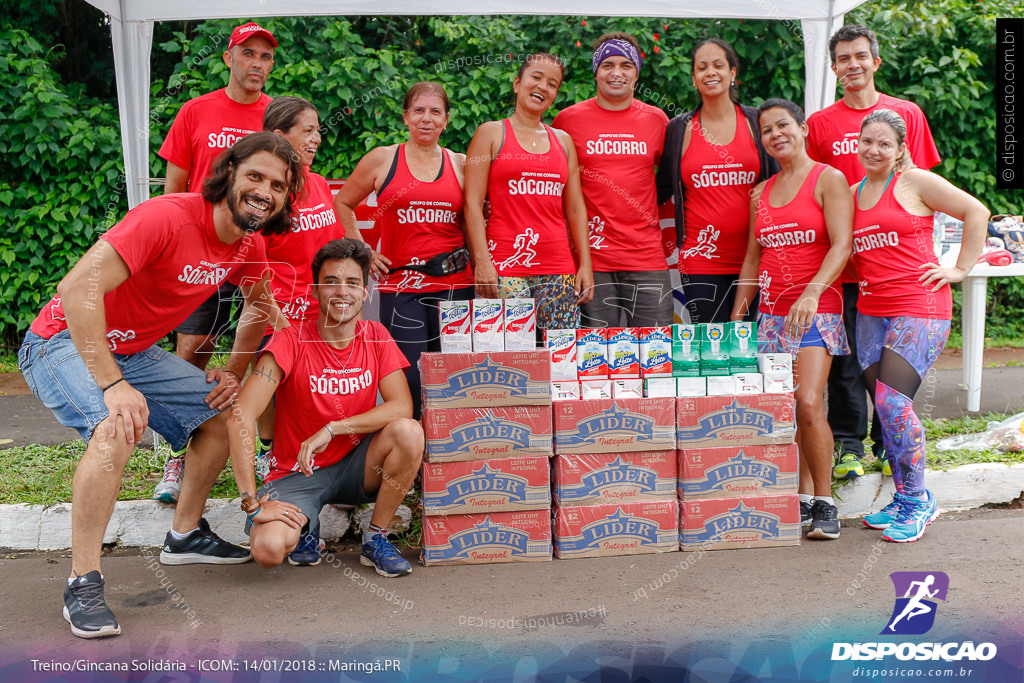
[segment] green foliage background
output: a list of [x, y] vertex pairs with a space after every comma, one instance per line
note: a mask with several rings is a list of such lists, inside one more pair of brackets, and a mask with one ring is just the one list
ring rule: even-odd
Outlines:
[[[741, 101], [755, 105], [774, 95], [802, 102], [804, 90], [802, 37], [795, 22], [581, 17], [316, 17], [261, 20], [281, 42], [266, 92], [273, 96], [291, 94], [309, 97], [320, 110], [324, 136], [315, 169], [326, 177], [345, 177], [371, 147], [404, 139], [400, 105], [407, 87], [422, 79], [445, 83], [452, 101], [452, 120], [442, 144], [464, 152], [478, 123], [510, 114], [512, 78], [523, 54], [547, 49], [566, 60], [566, 78], [553, 111], [594, 95], [589, 63], [593, 41], [604, 31], [625, 30], [637, 35], [645, 55], [637, 96], [675, 115], [696, 106], [696, 98], [690, 78], [690, 50], [701, 38], [719, 36], [734, 45], [740, 59]], [[0, 334], [4, 343], [14, 346], [65, 272], [87, 247], [127, 211], [111, 54], [94, 46], [109, 43], [109, 29], [101, 16], [78, 9], [81, 0], [41, 3], [13, 0], [0, 9], [0, 183], [0, 221], [7, 227], [0, 238]], [[927, 115], [944, 162], [935, 170], [983, 200], [996, 213], [1024, 213], [1024, 192], [995, 191], [995, 129], [993, 89], [995, 18], [1019, 14], [1019, 5], [1008, 0], [919, 2], [874, 0], [847, 16], [878, 31], [884, 60], [876, 80], [881, 91], [915, 100]], [[235, 19], [199, 23], [163, 22], [155, 28], [151, 98], [151, 176], [163, 176], [166, 164], [155, 155], [181, 103], [226, 84], [227, 70], [220, 57]], [[995, 279], [990, 286], [990, 336], [1024, 336], [1024, 281]]]

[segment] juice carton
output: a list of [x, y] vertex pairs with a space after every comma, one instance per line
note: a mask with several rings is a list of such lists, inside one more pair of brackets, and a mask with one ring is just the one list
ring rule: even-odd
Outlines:
[[572, 329], [560, 330], [549, 329], [544, 331], [545, 348], [550, 351], [551, 381], [577, 381], [578, 377], [576, 346], [576, 330]]

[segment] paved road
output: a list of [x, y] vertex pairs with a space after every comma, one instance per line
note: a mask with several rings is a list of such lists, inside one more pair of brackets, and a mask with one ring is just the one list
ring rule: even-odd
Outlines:
[[[389, 581], [366, 573], [353, 552], [341, 552], [319, 567], [263, 570], [254, 565], [162, 567], [131, 548], [104, 560], [108, 599], [125, 629], [121, 637], [89, 642], [72, 637], [60, 615], [62, 587], [70, 566], [67, 556], [35, 553], [0, 558], [0, 681], [56, 681], [55, 674], [32, 670], [32, 661], [128, 663], [148, 660], [190, 667], [171, 679], [137, 673], [133, 680], [196, 680], [200, 660], [223, 660], [240, 669], [232, 675], [206, 672], [204, 680], [591, 681], [709, 681], [784, 680], [856, 681], [855, 666], [883, 670], [905, 662], [831, 662], [834, 642], [994, 642], [999, 655], [991, 662], [911, 662], [917, 668], [964, 666], [975, 671], [970, 675], [939, 676], [930, 680], [1019, 681], [1024, 670], [1024, 510], [975, 510], [942, 515], [920, 542], [903, 546], [879, 542], [879, 533], [851, 524], [837, 542], [805, 542], [801, 547], [603, 558], [537, 563], [428, 568], [417, 565], [411, 576]], [[949, 575], [949, 594], [938, 606], [934, 628], [925, 636], [879, 637], [892, 612], [895, 593], [888, 574], [897, 571], [941, 571]], [[319, 673], [309, 678], [290, 672], [245, 672], [253, 666], [281, 667], [293, 659], [339, 669], [345, 663], [399, 659], [400, 673]], [[91, 678], [75, 673], [59, 680], [130, 680], [126, 673]]]

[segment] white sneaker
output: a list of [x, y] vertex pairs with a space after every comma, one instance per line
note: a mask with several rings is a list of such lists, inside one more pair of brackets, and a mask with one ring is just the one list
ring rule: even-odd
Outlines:
[[163, 476], [161, 480], [156, 486], [153, 493], [153, 499], [165, 503], [176, 504], [181, 490], [185, 458], [183, 450], [179, 452], [172, 452], [165, 463]]

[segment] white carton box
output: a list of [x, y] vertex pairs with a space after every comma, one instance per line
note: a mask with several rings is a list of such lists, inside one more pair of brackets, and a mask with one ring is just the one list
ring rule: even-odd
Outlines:
[[760, 373], [765, 374], [784, 372], [792, 372], [792, 355], [788, 353], [773, 353], [769, 354], [758, 354], [758, 368]]
[[578, 381], [556, 381], [551, 383], [552, 391], [552, 401], [569, 400], [580, 400], [580, 385]]
[[676, 379], [672, 377], [655, 377], [644, 380], [644, 393], [646, 398], [659, 397], [676, 397]]
[[643, 383], [641, 379], [637, 378], [617, 378], [612, 380], [612, 398], [644, 398], [643, 393]]
[[789, 393], [793, 392], [793, 374], [790, 372], [775, 372], [773, 373], [764, 374], [763, 378], [764, 386], [764, 393]]
[[592, 399], [612, 399], [612, 380], [608, 379], [584, 379], [579, 382], [581, 390], [581, 399], [585, 400]]
[[734, 376], [730, 375], [724, 376], [711, 376], [707, 377], [707, 395], [712, 396], [733, 395], [737, 393], [737, 386]]
[[473, 299], [471, 305], [473, 352], [489, 352], [504, 351], [503, 301], [499, 299]]
[[763, 378], [765, 377], [759, 373], [738, 373], [733, 376], [735, 380], [735, 389], [737, 394], [754, 393], [763, 393], [764, 389]]
[[578, 378], [576, 355], [576, 329], [549, 329], [544, 331], [545, 348], [550, 351], [551, 375], [551, 381], [569, 381], [576, 382]]
[[707, 395], [707, 378], [703, 377], [680, 377], [675, 378], [676, 384], [676, 397], [701, 397]]
[[536, 320], [535, 301], [531, 298], [513, 298], [504, 300], [504, 322], [505, 350], [514, 351], [533, 350], [537, 348], [536, 333]]
[[446, 353], [472, 352], [471, 318], [470, 301], [453, 301], [441, 300], [439, 304], [440, 338], [441, 352]]

